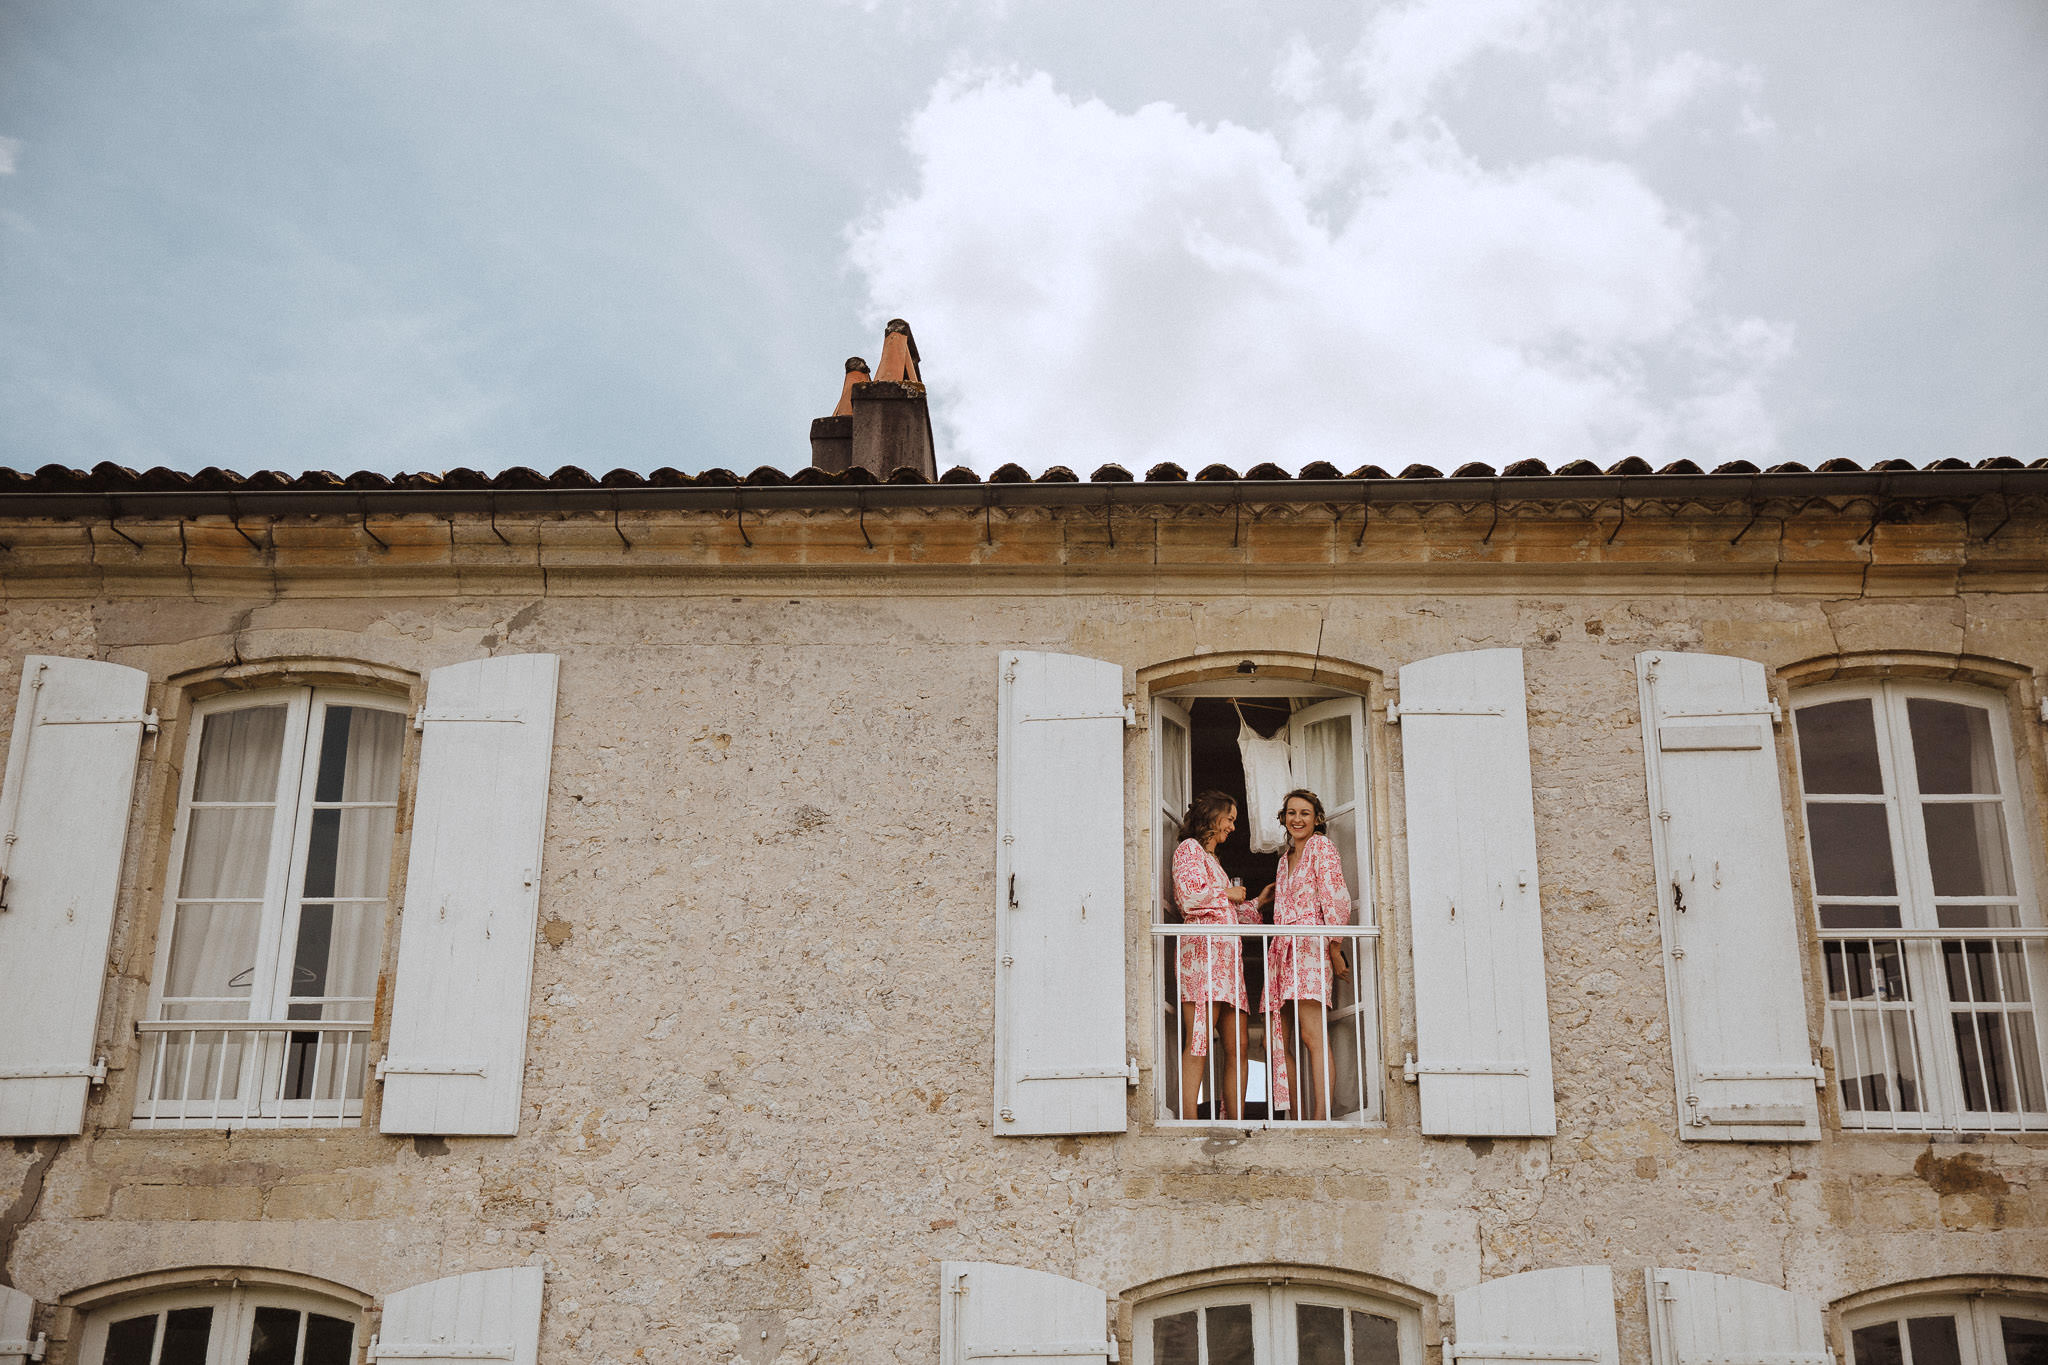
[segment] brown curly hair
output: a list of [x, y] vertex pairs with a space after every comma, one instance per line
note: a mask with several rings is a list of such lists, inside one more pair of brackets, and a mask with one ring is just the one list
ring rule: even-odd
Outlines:
[[1195, 795], [1182, 821], [1183, 835], [1202, 843], [1225, 814], [1234, 811], [1237, 806], [1236, 800], [1225, 792], [1210, 788]]
[[1287, 793], [1275, 818], [1284, 827], [1287, 802], [1297, 798], [1303, 799], [1312, 806], [1314, 822], [1313, 834], [1327, 834], [1327, 818], [1323, 804], [1315, 793], [1305, 788], [1297, 788]]

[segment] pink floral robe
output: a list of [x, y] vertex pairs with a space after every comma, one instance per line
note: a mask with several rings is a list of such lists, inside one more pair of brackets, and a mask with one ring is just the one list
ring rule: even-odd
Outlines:
[[[1310, 835], [1291, 873], [1285, 849], [1280, 855], [1274, 884], [1274, 925], [1348, 925], [1352, 909], [1338, 851], [1326, 836]], [[1307, 1000], [1330, 1005], [1333, 974], [1329, 954], [1329, 937], [1273, 938], [1267, 946], [1265, 985], [1260, 1006], [1270, 1016], [1276, 1016], [1287, 1001]], [[1270, 1090], [1274, 1111], [1291, 1107], [1289, 1072], [1278, 1056], [1278, 1018], [1268, 1023]]]
[[[1247, 1009], [1240, 940], [1229, 937], [1191, 936], [1180, 940], [1177, 971], [1179, 993], [1184, 1006], [1192, 1011], [1189, 1022], [1191, 1055], [1205, 1056], [1209, 1053], [1211, 1003], [1224, 1003], [1242, 1011]], [[1257, 906], [1228, 900], [1229, 880], [1221, 865], [1195, 839], [1186, 839], [1175, 849], [1172, 866], [1175, 899], [1186, 924], [1260, 923]]]

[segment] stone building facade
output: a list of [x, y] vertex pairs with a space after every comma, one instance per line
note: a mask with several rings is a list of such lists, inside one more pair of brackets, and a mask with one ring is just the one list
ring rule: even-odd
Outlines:
[[[1323, 1360], [1448, 1365], [1456, 1359], [2031, 1364], [2048, 1355], [2048, 1107], [2040, 1099], [2048, 551], [2048, 471], [2019, 469], [1542, 472], [1275, 471], [874, 479], [866, 474], [248, 480], [48, 471], [0, 486], [0, 726], [12, 735], [1, 1039], [0, 1351], [67, 1365], [234, 1360], [486, 1359], [541, 1361]], [[1231, 700], [1264, 735], [1330, 703], [1346, 714], [1355, 964], [1349, 1071], [1327, 1124], [1276, 1110], [1271, 1067], [1219, 1113], [1213, 1060], [1185, 1119], [1161, 860], [1187, 787], [1216, 781]], [[1049, 749], [1024, 733], [1068, 658], [1111, 670]], [[1768, 1015], [1797, 1033], [1748, 1078], [1714, 1080], [1713, 1039]], [[1699, 656], [1725, 660], [1734, 707], [1653, 700]], [[1103, 1065], [1031, 1085], [1032, 1039], [1066, 1027]], [[1462, 971], [1511, 929], [1523, 946], [1454, 990], [1440, 981], [1448, 933], [1471, 932]], [[1037, 876], [1073, 886], [1088, 927], [1028, 928]], [[105, 900], [105, 941], [80, 963], [48, 946]], [[509, 714], [480, 661], [532, 660]], [[58, 714], [33, 686], [55, 699], [133, 686], [96, 715]], [[1525, 817], [1533, 865], [1479, 846]], [[75, 1057], [44, 1021], [69, 1009], [89, 1020]], [[273, 1025], [241, 1037], [172, 1025], [226, 1018]], [[1485, 818], [1443, 852], [1467, 802]], [[313, 902], [328, 937], [306, 958]]]

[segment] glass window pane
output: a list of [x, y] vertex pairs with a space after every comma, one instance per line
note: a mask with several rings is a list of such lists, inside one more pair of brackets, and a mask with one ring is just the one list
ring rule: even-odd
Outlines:
[[1924, 805], [1923, 812], [1935, 895], [1942, 896], [2004, 896], [2014, 894], [2001, 805], [1995, 801]]
[[1910, 698], [1907, 704], [1919, 791], [1932, 794], [1999, 792], [1988, 710], [1982, 707], [1923, 698]]
[[2037, 1319], [2005, 1316], [2000, 1319], [2001, 1331], [2005, 1354], [2005, 1365], [2048, 1365], [2048, 1323]]
[[1155, 1365], [1199, 1365], [1197, 1314], [1193, 1311], [1156, 1318], [1153, 1324], [1152, 1357]]
[[404, 718], [400, 713], [368, 708], [329, 706], [325, 711], [315, 792], [316, 801], [380, 802], [395, 801], [397, 796]]
[[1252, 1332], [1252, 1311], [1249, 1303], [1207, 1308], [1205, 1315], [1208, 1352], [1206, 1365], [1258, 1365], [1255, 1359]]
[[1175, 720], [1162, 718], [1162, 775], [1161, 804], [1177, 816], [1185, 811], [1191, 798], [1187, 785], [1189, 758], [1189, 741], [1187, 731]]
[[209, 1306], [171, 1310], [166, 1316], [166, 1323], [158, 1365], [205, 1365], [213, 1311]]
[[309, 1314], [307, 1320], [304, 1349], [300, 1365], [351, 1365], [354, 1324], [348, 1320], [317, 1314]]
[[1900, 912], [1896, 905], [1833, 905], [1820, 907], [1819, 914], [1821, 926], [1825, 929], [1890, 928], [1901, 927]]
[[1910, 1015], [1899, 1011], [1881, 1011], [1835, 1007], [1832, 1020], [1841, 1100], [1844, 1110], [1853, 1113], [1918, 1112], [1921, 1106], [1917, 1076], [1917, 1061]]
[[1854, 1330], [1851, 1335], [1852, 1350], [1855, 1365], [1903, 1365], [1903, 1355], [1897, 1322], [1887, 1322]]
[[1953, 1317], [1944, 1315], [1912, 1318], [1908, 1322], [1908, 1338], [1914, 1365], [1961, 1365], [1956, 1322]]
[[1299, 1304], [1296, 1310], [1297, 1365], [1349, 1365], [1345, 1359], [1344, 1312], [1340, 1308], [1321, 1305]]
[[149, 1314], [116, 1321], [109, 1328], [102, 1365], [151, 1365], [151, 1355], [155, 1342], [158, 1314]]
[[1803, 707], [1795, 712], [1803, 788], [1806, 793], [1855, 794], [1882, 794], [1884, 790], [1871, 701], [1860, 698]]
[[187, 839], [178, 895], [192, 899], [260, 899], [265, 892], [275, 807], [256, 807], [194, 808], [189, 812]]
[[213, 713], [203, 719], [193, 799], [202, 802], [227, 801], [275, 802], [277, 781], [288, 708], [275, 705]]
[[1817, 895], [1828, 896], [1890, 896], [1896, 894], [1886, 806], [1874, 804], [1848, 805], [1808, 802], [1807, 813]]
[[1305, 785], [1322, 799], [1326, 807], [1333, 808], [1349, 804], [1356, 800], [1352, 727], [1351, 717], [1346, 713], [1306, 727], [1304, 746], [1308, 761]]
[[163, 993], [163, 999], [210, 998], [234, 1003], [221, 1005], [222, 1014], [203, 1013], [186, 1017], [245, 1018], [253, 987], [254, 965], [261, 919], [261, 906], [253, 904], [216, 905], [203, 903], [178, 905]]
[[1400, 1365], [1398, 1327], [1391, 1318], [1354, 1311], [1350, 1315], [1353, 1343], [1352, 1365]]
[[291, 1018], [368, 1018], [367, 1007], [374, 995], [379, 964], [383, 906], [358, 904], [354, 905], [305, 905], [301, 911], [291, 994], [295, 998], [345, 997], [363, 1001], [363, 1009], [337, 1008], [324, 1013], [292, 1013]]
[[273, 1306], [260, 1306], [255, 1310], [247, 1365], [295, 1365], [301, 1314], [295, 1310]]

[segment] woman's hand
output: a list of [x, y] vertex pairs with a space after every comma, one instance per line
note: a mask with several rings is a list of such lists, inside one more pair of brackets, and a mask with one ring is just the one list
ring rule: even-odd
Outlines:
[[1330, 945], [1329, 951], [1332, 969], [1338, 979], [1348, 979], [1350, 973], [1346, 959], [1340, 944], [1333, 940]]
[[1275, 893], [1275, 884], [1269, 883], [1259, 892], [1258, 903], [1262, 907], [1272, 903]]
[[1238, 885], [1232, 885], [1226, 888], [1226, 897], [1231, 903], [1236, 904], [1244, 902], [1247, 895], [1246, 887]]

